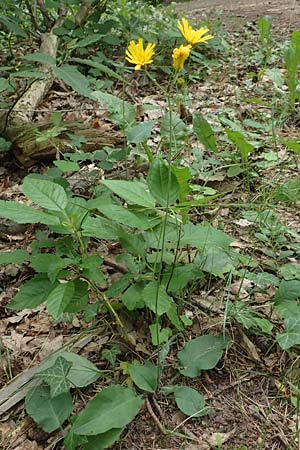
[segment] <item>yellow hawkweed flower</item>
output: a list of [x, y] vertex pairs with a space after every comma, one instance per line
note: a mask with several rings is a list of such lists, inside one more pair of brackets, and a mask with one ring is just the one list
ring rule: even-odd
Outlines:
[[126, 53], [125, 59], [131, 63], [135, 65], [135, 70], [139, 70], [143, 66], [147, 64], [151, 64], [154, 60], [152, 58], [155, 52], [154, 51], [155, 44], [149, 42], [144, 50], [143, 40], [144, 39], [140, 38], [137, 43], [132, 40], [129, 44]]
[[205, 27], [201, 27], [200, 29], [196, 30], [193, 29], [185, 18], [182, 18], [181, 21], [182, 22], [178, 21], [178, 28], [188, 44], [194, 45], [201, 42], [205, 43], [209, 40], [213, 38], [213, 35], [209, 34], [208, 35], [209, 29]]
[[173, 66], [176, 70], [183, 69], [185, 61], [189, 57], [192, 46], [190, 45], [182, 45], [178, 48], [174, 48], [172, 55], [173, 61]]

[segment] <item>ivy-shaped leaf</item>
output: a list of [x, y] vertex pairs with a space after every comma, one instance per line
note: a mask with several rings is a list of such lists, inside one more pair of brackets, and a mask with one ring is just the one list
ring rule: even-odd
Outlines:
[[61, 393], [68, 392], [71, 386], [70, 382], [67, 377], [71, 367], [72, 367], [72, 363], [67, 360], [60, 355], [55, 361], [53, 365], [47, 369], [43, 371], [38, 373], [38, 376], [46, 383], [50, 386], [50, 394], [51, 398], [55, 397], [61, 394]]

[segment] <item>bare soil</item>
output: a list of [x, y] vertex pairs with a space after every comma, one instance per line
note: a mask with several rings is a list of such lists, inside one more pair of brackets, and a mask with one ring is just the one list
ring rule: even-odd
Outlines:
[[178, 4], [178, 11], [183, 12], [190, 16], [197, 17], [203, 17], [209, 13], [222, 14], [222, 17], [228, 25], [235, 27], [243, 24], [247, 21], [254, 21], [261, 16], [268, 15], [272, 17], [274, 25], [287, 29], [300, 27], [300, 0], [211, 0], [193, 0]]

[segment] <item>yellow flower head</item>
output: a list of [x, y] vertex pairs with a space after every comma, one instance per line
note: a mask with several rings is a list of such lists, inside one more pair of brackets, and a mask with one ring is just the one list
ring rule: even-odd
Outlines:
[[182, 18], [181, 21], [182, 22], [178, 21], [178, 28], [188, 44], [194, 45], [201, 42], [205, 43], [209, 40], [213, 38], [213, 35], [209, 34], [208, 35], [209, 29], [205, 27], [201, 27], [200, 29], [196, 30], [193, 29], [185, 18]]
[[178, 48], [174, 48], [172, 55], [173, 61], [173, 66], [176, 70], [183, 69], [185, 61], [189, 57], [192, 46], [190, 45], [182, 45]]
[[155, 52], [154, 51], [155, 44], [149, 42], [144, 50], [143, 40], [144, 39], [140, 38], [137, 43], [132, 40], [129, 44], [126, 53], [125, 59], [131, 63], [135, 65], [135, 70], [139, 70], [143, 66], [147, 64], [151, 64], [154, 60], [152, 58]]

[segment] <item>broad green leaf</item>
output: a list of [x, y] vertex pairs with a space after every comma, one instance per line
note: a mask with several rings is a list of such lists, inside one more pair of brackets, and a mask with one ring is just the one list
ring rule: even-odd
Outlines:
[[239, 150], [241, 154], [243, 164], [247, 163], [249, 153], [253, 152], [254, 148], [253, 145], [246, 141], [245, 137], [244, 136], [241, 132], [228, 129], [225, 130], [229, 139]]
[[[284, 265], [279, 269], [279, 271], [280, 273], [286, 281], [288, 281], [296, 279], [300, 280], [300, 264], [296, 264], [288, 263]], [[1, 257], [1, 253], [0, 255]]]
[[191, 189], [189, 182], [190, 178], [191, 179], [192, 175], [189, 168], [185, 167], [183, 167], [171, 166], [171, 169], [175, 176], [179, 185], [179, 197], [178, 197], [180, 201], [181, 202], [185, 201], [187, 196], [191, 190]]
[[54, 254], [46, 253], [42, 253], [44, 254], [33, 254], [30, 259], [30, 267], [32, 267], [36, 272], [43, 273], [48, 273], [50, 267], [53, 266], [57, 266], [60, 268], [62, 268], [66, 266], [70, 260], [68, 258], [66, 261], [63, 259]]
[[29, 258], [29, 255], [27, 251], [23, 250], [15, 250], [13, 251], [8, 251], [0, 252], [0, 265], [9, 264], [23, 264], [23, 262]]
[[83, 450], [103, 450], [111, 446], [114, 442], [118, 440], [123, 430], [122, 428], [120, 429], [112, 429], [104, 433], [93, 436], [76, 435], [70, 430], [64, 440], [64, 448], [67, 450], [76, 450], [79, 446]]
[[87, 216], [87, 218], [83, 221], [82, 226], [82, 232], [84, 236], [93, 237], [100, 239], [109, 240], [117, 240], [119, 235], [120, 227], [114, 224], [109, 220], [105, 218], [101, 217], [93, 217]]
[[205, 247], [203, 254], [198, 255], [194, 260], [194, 264], [198, 266], [201, 271], [207, 272], [224, 279], [224, 273], [227, 273], [234, 269], [236, 261], [231, 256], [229, 251], [225, 251], [221, 249], [213, 247]]
[[277, 334], [276, 338], [277, 342], [281, 347], [283, 350], [287, 350], [292, 347], [296, 345], [299, 346], [300, 344], [300, 314], [293, 316], [289, 317], [284, 320], [285, 332], [280, 334]]
[[136, 361], [128, 365], [128, 371], [130, 376], [135, 384], [141, 389], [147, 392], [155, 392], [157, 387], [158, 377], [158, 370], [156, 366], [152, 363], [148, 361], [143, 365]]
[[45, 301], [51, 291], [56, 285], [51, 283], [48, 278], [38, 275], [22, 285], [19, 291], [13, 298], [7, 308], [19, 311], [25, 309], [30, 309], [35, 308]]
[[75, 289], [74, 282], [70, 281], [65, 283], [62, 283], [55, 287], [50, 293], [47, 298], [46, 304], [48, 312], [54, 319], [58, 319], [60, 315], [64, 312], [66, 308], [71, 301], [74, 294]]
[[136, 115], [135, 108], [131, 103], [125, 101], [118, 97], [114, 96], [114, 95], [99, 91], [95, 91], [92, 95], [92, 98], [99, 102], [103, 107], [109, 111], [111, 120], [116, 123], [122, 127], [125, 127], [134, 123]]
[[[67, 313], [76, 313], [81, 312], [87, 308], [89, 299], [89, 292], [88, 290], [89, 286], [87, 282], [80, 279], [74, 279], [73, 282], [75, 287], [74, 294], [71, 300], [68, 304], [64, 311]], [[97, 267], [95, 267], [92, 276], [94, 275], [94, 271], [97, 271]], [[83, 272], [82, 276], [85, 276], [84, 271]], [[91, 273], [88, 274], [91, 275]], [[103, 279], [103, 274], [102, 277]]]
[[[10, 87], [10, 85], [7, 79], [1, 77], [0, 80], [0, 93], [4, 91], [9, 89]], [[3, 139], [2, 137], [1, 139]]]
[[62, 172], [75, 172], [80, 170], [80, 167], [78, 163], [72, 161], [60, 160], [56, 160], [58, 161], [54, 161], [54, 165], [59, 168]]
[[56, 64], [56, 59], [50, 55], [45, 53], [36, 52], [34, 53], [27, 54], [23, 56], [23, 59], [30, 61], [38, 62], [42, 64], [46, 64], [51, 66], [55, 66]]
[[70, 382], [67, 377], [71, 367], [72, 367], [72, 363], [71, 363], [61, 356], [59, 356], [51, 367], [39, 371], [38, 375], [45, 383], [49, 385], [50, 389], [50, 394], [51, 398], [55, 397], [61, 394], [69, 391], [70, 387], [72, 387]]
[[281, 304], [279, 303], [284, 302], [294, 300], [300, 298], [300, 280], [294, 279], [292, 280], [282, 280], [276, 292], [275, 296], [275, 300], [276, 304]]
[[165, 286], [159, 285], [157, 281], [153, 281], [148, 283], [144, 289], [143, 294], [143, 300], [146, 305], [151, 310], [156, 314], [160, 316], [168, 311], [171, 307], [173, 301], [166, 292]]
[[121, 230], [118, 237], [120, 242], [125, 249], [131, 252], [135, 255], [143, 257], [146, 255], [147, 250], [147, 246], [143, 235], [138, 233], [126, 232], [125, 230]]
[[83, 446], [83, 450], [103, 450], [111, 446], [114, 442], [118, 441], [123, 430], [123, 428], [119, 429], [120, 428], [113, 428], [106, 432], [95, 436], [88, 436], [87, 439], [88, 442]]
[[161, 120], [161, 135], [166, 138], [170, 141], [170, 145], [172, 146], [178, 141], [186, 139], [187, 133], [187, 127], [183, 120], [176, 114], [172, 113], [171, 118], [168, 112]]
[[84, 38], [79, 40], [75, 45], [74, 48], [81, 47], [81, 48], [86, 47], [102, 39], [104, 34], [94, 33]]
[[151, 336], [152, 344], [156, 346], [160, 346], [163, 343], [167, 343], [169, 340], [170, 336], [172, 336], [172, 332], [170, 328], [161, 328], [160, 324], [158, 324], [154, 323], [149, 326]]
[[270, 335], [272, 335], [272, 331], [273, 327], [272, 323], [268, 320], [259, 317], [255, 312], [248, 308], [246, 306], [243, 302], [237, 302], [233, 304], [229, 302], [228, 311], [228, 316], [231, 317], [243, 326], [245, 329], [254, 331], [256, 334], [260, 332]]
[[97, 208], [102, 214], [106, 216], [110, 219], [121, 224], [127, 225], [127, 226], [135, 228], [142, 230], [147, 229], [149, 226], [148, 222], [150, 222], [148, 216], [140, 217], [133, 212], [126, 208], [120, 205], [114, 204], [105, 204], [100, 202]]
[[230, 341], [222, 336], [204, 335], [189, 341], [185, 344], [182, 350], [178, 352], [178, 358], [180, 363], [179, 370], [184, 375], [193, 378], [198, 376], [202, 370], [208, 370], [214, 368], [223, 355], [223, 351]]
[[54, 225], [59, 225], [59, 218], [42, 211], [37, 210], [30, 207], [21, 203], [16, 202], [12, 201], [6, 201], [0, 200], [0, 217], [15, 221], [16, 222], [21, 224], [26, 223], [42, 223], [49, 226]]
[[29, 176], [24, 179], [23, 186], [23, 192], [31, 201], [35, 203], [41, 207], [54, 211], [62, 211], [67, 205], [68, 199], [63, 187], [51, 181], [35, 178]]
[[198, 279], [204, 277], [200, 270], [193, 264], [188, 264], [183, 265], [178, 265], [173, 268], [169, 268], [165, 271], [162, 279], [162, 283], [167, 287], [167, 292], [177, 292], [185, 288], [190, 281], [195, 281]]
[[27, 412], [42, 429], [48, 433], [50, 433], [59, 428], [71, 413], [73, 408], [71, 393], [64, 393], [54, 398], [51, 398], [50, 393], [50, 388], [47, 386], [38, 386], [33, 388], [26, 394], [25, 407]]
[[57, 77], [61, 79], [74, 90], [81, 95], [88, 97], [90, 97], [92, 92], [89, 86], [89, 82], [87, 78], [79, 72], [79, 70], [74, 66], [69, 65], [67, 64], [62, 65], [62, 66], [54, 68], [54, 72]]
[[126, 133], [127, 137], [129, 143], [138, 144], [142, 143], [147, 141], [151, 134], [154, 123], [154, 121], [147, 121], [149, 122], [144, 122], [127, 129]]
[[39, 375], [40, 372], [44, 372], [56, 363], [57, 358], [61, 357], [70, 363], [71, 367], [67, 377], [73, 387], [84, 387], [92, 383], [98, 379], [102, 375], [102, 371], [101, 371], [93, 364], [88, 360], [81, 356], [71, 352], [67, 352], [62, 350], [49, 357], [36, 371], [36, 375]]
[[206, 148], [210, 150], [215, 153], [219, 152], [218, 151], [217, 147], [214, 133], [210, 125], [207, 121], [200, 113], [196, 113], [193, 117], [193, 129], [200, 143]]
[[142, 183], [138, 181], [116, 180], [104, 180], [101, 182], [116, 194], [127, 202], [131, 204], [138, 205], [148, 208], [155, 208], [155, 200], [148, 190], [147, 186]]
[[142, 399], [136, 395], [132, 389], [123, 387], [118, 385], [112, 385], [104, 389], [93, 398], [75, 421], [71, 429], [72, 432], [76, 434], [89, 436], [107, 432], [108, 431], [115, 428], [122, 428], [132, 421], [138, 412], [143, 403]]
[[157, 157], [152, 163], [149, 170], [147, 181], [150, 192], [157, 201], [163, 206], [167, 206], [171, 205], [175, 203], [179, 195], [179, 185], [176, 177], [170, 168], [166, 166], [164, 162]]
[[129, 311], [132, 311], [138, 308], [142, 308], [145, 304], [143, 300], [143, 296], [144, 284], [143, 282], [137, 282], [129, 287], [122, 296], [121, 299], [122, 302]]
[[184, 231], [181, 243], [184, 245], [188, 244], [196, 247], [201, 250], [208, 249], [212, 247], [219, 248], [227, 249], [234, 239], [223, 232], [209, 225], [204, 225], [200, 224], [194, 225], [190, 223], [184, 226]]
[[192, 388], [187, 386], [174, 386], [174, 395], [175, 401], [179, 409], [186, 415], [190, 417], [201, 417], [209, 413], [209, 409], [205, 405], [205, 400], [203, 396], [199, 392]]
[[126, 80], [113, 70], [109, 68], [103, 64], [96, 61], [79, 58], [70, 58], [69, 60], [95, 68], [104, 73], [105, 73], [110, 76], [110, 77], [122, 82], [123, 83], [128, 84], [128, 81]]

